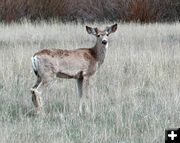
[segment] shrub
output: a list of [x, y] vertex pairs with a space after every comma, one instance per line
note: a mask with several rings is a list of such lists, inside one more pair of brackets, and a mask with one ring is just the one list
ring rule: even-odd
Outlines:
[[142, 22], [142, 23], [147, 22], [151, 22], [174, 21], [180, 19], [180, 4], [178, 0], [105, 0], [107, 1], [101, 0], [37, 0], [0, 0], [0, 20], [5, 22], [18, 21], [22, 19], [22, 18], [26, 18], [32, 20], [32, 21], [37, 20], [48, 20], [53, 18], [65, 21], [79, 21], [83, 22], [106, 21], [117, 21], [119, 20], [129, 22], [129, 21]]

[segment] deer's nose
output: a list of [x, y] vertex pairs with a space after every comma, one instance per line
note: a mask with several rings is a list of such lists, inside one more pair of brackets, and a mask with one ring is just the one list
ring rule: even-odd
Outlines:
[[103, 39], [102, 44], [106, 45], [108, 43], [106, 42], [108, 41], [104, 40]]

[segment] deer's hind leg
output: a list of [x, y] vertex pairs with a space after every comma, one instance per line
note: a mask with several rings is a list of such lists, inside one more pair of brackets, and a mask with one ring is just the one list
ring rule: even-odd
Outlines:
[[48, 83], [48, 81], [44, 80], [43, 80], [39, 77], [38, 76], [36, 84], [31, 88], [32, 97], [32, 101], [34, 105], [36, 108], [36, 113], [38, 114], [42, 112], [42, 110], [43, 104], [41, 95], [42, 95], [43, 90], [47, 87]]
[[42, 81], [40, 77], [37, 77], [37, 80], [35, 84], [31, 89], [32, 99], [32, 101], [36, 109], [36, 113], [39, 114], [42, 107], [42, 103], [41, 94], [37, 89], [37, 88], [40, 84]]

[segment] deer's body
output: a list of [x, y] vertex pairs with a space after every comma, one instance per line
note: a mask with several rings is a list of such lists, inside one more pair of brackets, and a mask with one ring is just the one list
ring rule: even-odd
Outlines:
[[[83, 77], [84, 76], [91, 76], [95, 72], [97, 67], [95, 66], [97, 65], [96, 54], [93, 48], [88, 49], [86, 48], [82, 48], [84, 49], [71, 50], [51, 49], [44, 49], [40, 51], [33, 56], [33, 63], [37, 65], [38, 66], [34, 66], [34, 70], [38, 71], [38, 73], [37, 74], [42, 77], [46, 77], [46, 73], [47, 74], [61, 78], [73, 78], [78, 79]], [[38, 67], [38, 69], [35, 68]]]
[[[89, 90], [89, 79], [97, 70], [104, 61], [108, 44], [107, 37], [110, 33], [115, 32], [117, 28], [117, 24], [109, 28], [105, 28], [107, 29], [103, 31], [101, 31], [96, 28], [94, 28], [86, 27], [88, 33], [97, 36], [97, 41], [94, 47], [90, 48], [82, 48], [73, 50], [51, 49], [44, 49], [34, 54], [33, 58], [32, 56], [32, 61], [33, 69], [37, 77], [37, 81], [36, 83], [31, 90], [32, 94], [32, 100], [37, 109], [37, 112], [40, 112], [42, 106], [41, 95], [44, 89], [48, 84], [49, 82], [53, 80], [54, 77], [65, 78], [72, 78], [77, 79], [79, 93], [80, 99], [81, 97], [79, 109], [80, 113], [82, 112], [82, 106], [85, 101], [86, 97], [87, 99], [89, 95], [88, 88]], [[89, 109], [90, 110], [88, 105], [85, 105], [88, 107], [86, 108], [89, 113]]]

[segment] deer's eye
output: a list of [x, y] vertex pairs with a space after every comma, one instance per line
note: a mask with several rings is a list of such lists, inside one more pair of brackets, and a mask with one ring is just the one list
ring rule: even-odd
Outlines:
[[106, 36], [109, 36], [109, 34], [106, 34]]
[[97, 35], [97, 37], [100, 37], [100, 35]]

